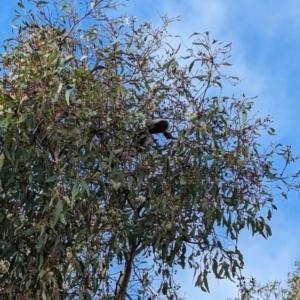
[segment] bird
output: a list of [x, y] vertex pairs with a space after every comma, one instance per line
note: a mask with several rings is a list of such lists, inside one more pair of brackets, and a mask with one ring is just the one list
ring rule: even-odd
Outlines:
[[[167, 139], [176, 139], [176, 138], [172, 136], [172, 135], [169, 131], [169, 122], [165, 119], [155, 119], [153, 120], [149, 120], [147, 123], [147, 128], [149, 133], [152, 134], [158, 134], [162, 133], [165, 137]], [[145, 136], [145, 134], [146, 130], [145, 130], [139, 134], [143, 135], [139, 143], [140, 146], [143, 147], [148, 144], [154, 141], [152, 140], [154, 139], [149, 139], [149, 137]]]

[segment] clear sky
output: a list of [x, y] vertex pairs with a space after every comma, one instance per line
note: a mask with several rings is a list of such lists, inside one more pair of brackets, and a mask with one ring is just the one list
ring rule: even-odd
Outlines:
[[[299, 128], [300, 124], [300, 2], [295, 0], [274, 1], [268, 0], [226, 0], [211, 0], [207, 1], [195, 0], [130, 0], [128, 4], [127, 15], [138, 17], [139, 22], [147, 21], [156, 24], [160, 24], [160, 16], [167, 13], [169, 17], [180, 15], [182, 21], [171, 25], [170, 32], [175, 35], [179, 35], [188, 43], [187, 39], [191, 33], [209, 31], [211, 38], [226, 43], [233, 42], [230, 74], [245, 79], [239, 86], [232, 88], [231, 94], [238, 96], [244, 93], [249, 97], [259, 95], [254, 111], [263, 117], [269, 114], [273, 117], [277, 135], [273, 138], [265, 136], [263, 142], [267, 144], [271, 141], [284, 144], [291, 145], [294, 153], [300, 154]], [[285, 279], [287, 272], [292, 271], [294, 262], [300, 259], [300, 201], [298, 193], [291, 193], [288, 200], [284, 200], [279, 196], [275, 198], [278, 211], [274, 213], [271, 223], [273, 234], [267, 241], [260, 236], [252, 237], [250, 232], [243, 233], [239, 242], [240, 249], [244, 255], [245, 264], [244, 275], [253, 276], [262, 282], [281, 278]], [[192, 270], [185, 270], [178, 273], [178, 279], [181, 283], [183, 293], [188, 300], [200, 299], [205, 300], [225, 300], [230, 297], [234, 298], [237, 294], [237, 284], [226, 280], [220, 281], [211, 278], [210, 283], [211, 294], [205, 294], [198, 289], [194, 287]], [[2, 1], [0, 16], [0, 36], [1, 40], [11, 35], [10, 21], [13, 16], [17, 1]], [[300, 169], [300, 163], [294, 166], [294, 171]]]

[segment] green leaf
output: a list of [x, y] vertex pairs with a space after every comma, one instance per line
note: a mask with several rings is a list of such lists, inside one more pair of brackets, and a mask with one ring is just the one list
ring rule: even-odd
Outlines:
[[29, 281], [26, 281], [25, 288], [26, 290], [30, 290], [29, 289], [32, 283], [32, 280], [27, 280]]
[[193, 36], [197, 35], [201, 35], [199, 34], [201, 33], [196, 32], [192, 33], [189, 37], [190, 38]]
[[57, 94], [59, 95], [62, 89], [63, 85], [63, 84], [61, 81], [57, 90]]
[[20, 1], [16, 4], [20, 7], [23, 8], [25, 8], [24, 3], [23, 5], [22, 1]]
[[57, 178], [58, 178], [58, 174], [55, 174], [51, 176], [52, 177], [47, 178], [45, 182], [56, 182]]
[[186, 177], [181, 177], [180, 180], [180, 185], [185, 185], [187, 182], [185, 178]]
[[84, 180], [82, 180], [81, 183], [83, 187], [87, 193], [88, 196], [90, 196], [90, 190], [88, 185], [86, 181]]
[[175, 63], [176, 63], [176, 62], [175, 58], [172, 58], [171, 60], [167, 62], [162, 66], [162, 70], [167, 69], [172, 65]]
[[47, 61], [48, 65], [50, 65], [56, 61], [58, 57], [58, 52], [55, 50], [53, 50], [51, 54], [48, 56]]
[[194, 65], [195, 61], [195, 60], [190, 64], [189, 69], [189, 71], [190, 73]]
[[69, 107], [70, 101], [70, 91], [68, 90], [66, 90], [65, 95], [66, 102]]
[[47, 300], [48, 299], [46, 294], [44, 290], [42, 293], [42, 298], [43, 300]]
[[77, 196], [79, 192], [79, 188], [78, 183], [77, 181], [73, 183], [73, 185], [71, 195], [72, 204], [73, 204], [75, 199]]
[[46, 5], [49, 3], [46, 1], [38, 1], [36, 4], [37, 8], [38, 7], [42, 5]]
[[269, 128], [268, 130], [268, 134], [272, 136], [276, 135], [275, 130], [274, 128]]
[[11, 22], [13, 23], [22, 17], [20, 16], [22, 15], [18, 15], [14, 17]]
[[0, 154], [0, 172], [2, 168], [4, 163], [5, 156], [3, 152]]
[[58, 201], [55, 208], [54, 213], [54, 217], [52, 225], [54, 227], [57, 223], [60, 218], [61, 214], [63, 210], [63, 205], [61, 201]]
[[166, 295], [168, 290], [168, 283], [166, 282], [163, 283], [162, 292], [165, 296]]

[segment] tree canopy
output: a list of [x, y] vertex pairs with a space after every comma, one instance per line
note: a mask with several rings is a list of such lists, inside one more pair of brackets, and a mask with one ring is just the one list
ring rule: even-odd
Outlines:
[[249, 279], [241, 278], [240, 286], [239, 297], [233, 300], [300, 300], [300, 262], [296, 262], [295, 265], [296, 269], [292, 272], [287, 273], [287, 277], [286, 284], [280, 280], [276, 280], [263, 284], [260, 283], [254, 278]]
[[[156, 27], [148, 22], [140, 23], [136, 18], [118, 14], [118, 9], [122, 3], [111, 0], [100, 0], [77, 2], [71, 0], [29, 1], [17, 3], [23, 12], [16, 12], [14, 23], [16, 34], [5, 41], [1, 56], [0, 99], [0, 177], [1, 183], [0, 226], [0, 296], [9, 299], [156, 299], [180, 299], [179, 285], [174, 277], [179, 269], [188, 267], [194, 269], [196, 286], [209, 292], [208, 274], [213, 273], [216, 278], [239, 278], [243, 267], [243, 258], [237, 243], [240, 232], [248, 228], [266, 238], [272, 234], [267, 220], [271, 218], [274, 208], [274, 187], [281, 189], [284, 197], [289, 189], [298, 189], [298, 174], [286, 174], [288, 166], [296, 160], [289, 147], [273, 144], [265, 149], [259, 144], [259, 136], [263, 130], [274, 136], [270, 117], [263, 118], [255, 117], [251, 110], [255, 98], [229, 96], [223, 95], [222, 84], [227, 83], [234, 85], [240, 83], [237, 77], [225, 75], [230, 65], [230, 45], [210, 38], [209, 33], [191, 33], [188, 45], [179, 38], [173, 37], [168, 33], [168, 24], [178, 19], [162, 18], [161, 25]], [[152, 139], [146, 129], [148, 119], [167, 119], [172, 133], [178, 140], [166, 140], [162, 134], [154, 134]], [[275, 170], [274, 161], [276, 157], [282, 158], [283, 170]], [[141, 145], [141, 139], [146, 137], [148, 142]]]

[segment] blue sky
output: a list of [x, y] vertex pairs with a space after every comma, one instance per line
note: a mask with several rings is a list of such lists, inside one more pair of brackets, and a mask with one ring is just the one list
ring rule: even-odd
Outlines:
[[[205, 1], [197, 0], [130, 0], [128, 4], [127, 15], [132, 16], [137, 16], [140, 23], [145, 21], [160, 24], [160, 16], [167, 13], [169, 17], [180, 15], [182, 21], [172, 24], [169, 29], [172, 34], [179, 35], [188, 43], [187, 38], [191, 33], [209, 31], [211, 38], [226, 43], [233, 42], [230, 74], [245, 79], [242, 83], [226, 92], [230, 96], [233, 92], [237, 97], [243, 93], [250, 97], [258, 94], [259, 97], [253, 110], [263, 117], [269, 114], [273, 117], [277, 135], [272, 139], [265, 135], [263, 141], [267, 145], [269, 141], [291, 145], [294, 153], [300, 154], [300, 146], [298, 128], [300, 128], [300, 14], [300, 2], [293, 0], [278, 1], [262, 0], [213, 0]], [[271, 223], [273, 234], [267, 241], [260, 236], [252, 237], [250, 232], [243, 233], [239, 242], [240, 249], [244, 255], [245, 262], [244, 275], [253, 276], [262, 282], [286, 277], [287, 272], [292, 271], [294, 262], [300, 259], [300, 201], [298, 193], [290, 193], [288, 201], [276, 196], [276, 204], [279, 210], [274, 213]], [[216, 300], [225, 300], [230, 297], [234, 298], [237, 294], [237, 284], [229, 281], [217, 281], [212, 277], [210, 281], [211, 294], [203, 294], [199, 289], [194, 287], [192, 270], [179, 271], [178, 278], [182, 287], [182, 293], [187, 299]], [[9, 1], [2, 1], [0, 16], [0, 36], [1, 40], [11, 35], [10, 21], [13, 17], [16, 5]], [[300, 163], [294, 166], [294, 171], [300, 169]]]

